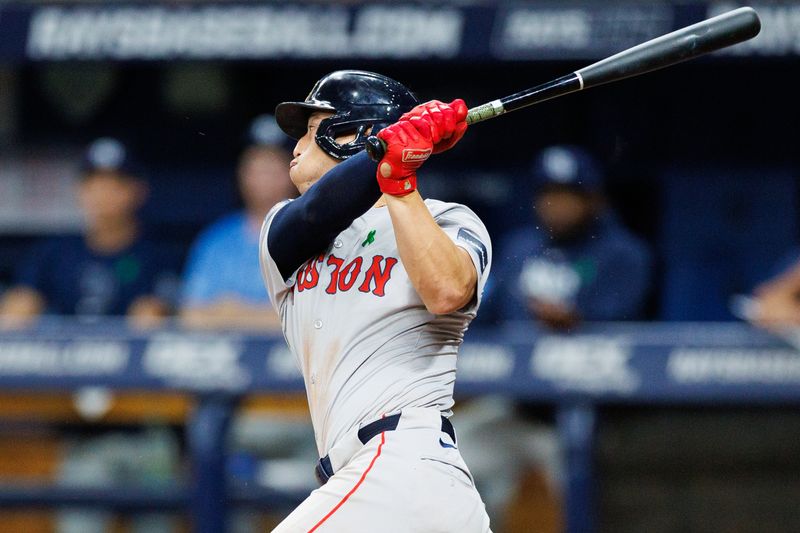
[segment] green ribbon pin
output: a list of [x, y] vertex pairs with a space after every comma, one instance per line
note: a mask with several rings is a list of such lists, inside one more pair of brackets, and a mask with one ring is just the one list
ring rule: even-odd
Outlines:
[[368, 245], [373, 243], [375, 239], [374, 237], [376, 232], [374, 229], [370, 231], [369, 232], [366, 238], [362, 243], [362, 247], [366, 247]]

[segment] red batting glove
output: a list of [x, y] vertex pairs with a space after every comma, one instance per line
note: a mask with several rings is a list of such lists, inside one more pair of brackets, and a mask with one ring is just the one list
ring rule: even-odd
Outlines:
[[416, 106], [410, 111], [401, 116], [399, 120], [407, 120], [416, 116], [428, 120], [432, 125], [433, 153], [439, 153], [449, 149], [457, 143], [463, 136], [467, 128], [466, 118], [468, 111], [466, 104], [462, 99], [455, 99], [449, 104], [437, 100], [433, 100]]
[[432, 134], [432, 129], [428, 121], [418, 117], [413, 117], [409, 120], [401, 120], [381, 130], [376, 136], [386, 144], [386, 152], [378, 165], [377, 180], [382, 193], [398, 196], [402, 196], [416, 190], [416, 170], [426, 161], [433, 151]]

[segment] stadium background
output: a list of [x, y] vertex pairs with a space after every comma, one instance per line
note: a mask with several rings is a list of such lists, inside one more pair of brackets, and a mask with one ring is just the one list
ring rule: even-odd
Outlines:
[[[531, 156], [550, 143], [576, 143], [591, 149], [606, 166], [609, 200], [629, 228], [653, 247], [656, 263], [644, 323], [594, 325], [576, 335], [586, 350], [611, 338], [626, 346], [622, 370], [635, 373], [637, 384], [621, 389], [614, 373], [587, 385], [580, 379], [597, 361], [578, 357], [576, 374], [511, 379], [513, 392], [540, 405], [539, 419], [560, 426], [569, 468], [561, 495], [532, 488], [506, 521], [522, 520], [521, 531], [548, 527], [573, 531], [794, 531], [800, 529], [797, 401], [800, 393], [794, 348], [741, 322], [730, 313], [730, 296], [752, 292], [797, 245], [797, 91], [792, 82], [798, 59], [797, 31], [800, 3], [755, 3], [765, 25], [759, 38], [723, 53], [537, 106], [472, 128], [458, 148], [431, 161], [422, 192], [470, 205], [483, 217], [493, 237], [503, 235], [527, 217]], [[679, 2], [362, 4], [355, 2], [237, 4], [188, 2], [147, 4], [0, 3], [0, 285], [9, 286], [20, 255], [42, 236], [79, 231], [69, 185], [85, 144], [103, 134], [124, 138], [146, 164], [151, 193], [142, 214], [148, 233], [172, 259], [178, 277], [193, 239], [202, 228], [238, 206], [234, 166], [251, 120], [284, 100], [302, 97], [320, 75], [339, 68], [371, 69], [404, 81], [422, 100], [463, 98], [472, 106], [557, 77], [623, 48], [741, 4]], [[199, 454], [190, 430], [197, 422], [225, 427], [224, 412], [235, 407], [225, 392], [246, 392], [235, 418], [289, 412], [304, 420], [294, 396], [263, 395], [272, 387], [298, 390], [296, 377], [255, 376], [246, 384], [221, 387], [195, 376], [154, 377], [134, 361], [160, 333], [185, 334], [172, 326], [151, 333], [131, 332], [116, 322], [87, 325], [66, 319], [24, 332], [6, 332], [0, 340], [6, 349], [0, 374], [3, 428], [0, 444], [0, 501], [7, 509], [0, 531], [51, 531], [59, 520], [41, 507], [76, 507], [70, 492], [40, 490], [45, 482], [61, 488], [81, 481], [55, 480], [67, 448], [87, 435], [111, 435], [101, 453], [139, 456], [143, 465], [169, 462], [144, 485], [141, 505], [127, 489], [82, 492], [99, 506], [122, 509], [110, 523], [117, 531], [142, 527], [127, 514], [162, 507], [179, 516], [176, 527], [211, 532], [222, 523], [218, 475], [238, 484], [229, 492], [252, 514], [228, 516], [232, 528], [267, 523], [291, 504], [257, 485], [260, 448], [228, 442], [224, 458]], [[10, 363], [9, 346], [46, 340], [60, 346], [91, 335], [131, 345], [131, 359], [115, 376], [77, 375], [64, 368], [45, 372]], [[752, 380], [732, 370], [687, 377], [694, 387], [686, 394], [650, 362], [674, 356], [670, 349], [692, 344], [719, 355], [763, 355], [767, 371], [748, 358]], [[540, 337], [529, 323], [479, 326], [467, 337], [477, 347], [513, 347], [513, 364], [524, 364]], [[264, 372], [259, 356], [281, 344], [279, 336], [236, 334], [238, 364], [247, 371]], [[479, 366], [458, 393], [466, 399], [502, 390], [490, 365]], [[266, 27], [277, 34], [249, 48], [245, 43], [254, 13], [278, 23]], [[197, 34], [178, 43], [169, 24], [194, 17], [206, 21], [181, 30]], [[107, 409], [91, 410], [107, 391], [83, 386], [120, 386]], [[584, 447], [570, 429], [583, 423], [595, 429]], [[139, 441], [151, 443], [155, 459], [133, 451]], [[498, 438], [494, 453], [516, 445]], [[163, 436], [145, 441], [142, 426]], [[314, 23], [327, 29], [311, 36]]]

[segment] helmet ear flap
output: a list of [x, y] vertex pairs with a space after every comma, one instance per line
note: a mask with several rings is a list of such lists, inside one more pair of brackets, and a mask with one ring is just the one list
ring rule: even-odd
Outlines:
[[[321, 121], [315, 135], [315, 141], [321, 149], [329, 155], [340, 160], [344, 160], [361, 151], [365, 145], [367, 136], [367, 131], [372, 127], [371, 123], [361, 121], [357, 123], [340, 122], [344, 115], [334, 115]], [[337, 140], [338, 136], [342, 135], [347, 131], [352, 131], [355, 126], [355, 138], [350, 142], [343, 144], [339, 144]]]
[[338, 114], [334, 114], [334, 115], [321, 120], [317, 128], [315, 135], [315, 142], [325, 153], [337, 159], [344, 159], [339, 156], [340, 147], [335, 138], [337, 133], [330, 131], [336, 123], [336, 120], [340, 118]]

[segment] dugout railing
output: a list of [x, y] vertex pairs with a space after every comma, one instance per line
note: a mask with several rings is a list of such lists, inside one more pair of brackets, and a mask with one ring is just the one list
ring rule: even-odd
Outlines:
[[[500, 394], [553, 406], [565, 459], [566, 479], [563, 497], [567, 532], [595, 532], [597, 524], [593, 462], [597, 409], [608, 404], [653, 405], [794, 405], [800, 403], [800, 355], [790, 335], [780, 338], [739, 323], [658, 323], [592, 324], [570, 335], [554, 335], [536, 331], [526, 322], [488, 330], [469, 330], [459, 357], [456, 396]], [[192, 475], [186, 484], [150, 489], [133, 488], [85, 489], [38, 485], [3, 485], [0, 489], [0, 508], [97, 507], [125, 511], [182, 511], [189, 514], [195, 532], [224, 533], [230, 511], [235, 505], [262, 508], [290, 507], [306, 496], [302, 493], [249, 487], [245, 491], [227, 483], [224, 440], [239, 399], [249, 394], [302, 391], [302, 380], [281, 336], [233, 332], [194, 332], [171, 328], [138, 331], [114, 320], [89, 323], [46, 319], [33, 328], [0, 333], [0, 391], [52, 392], [77, 390], [86, 387], [103, 387], [119, 391], [180, 391], [196, 397], [196, 406], [186, 423], [186, 441]]]

